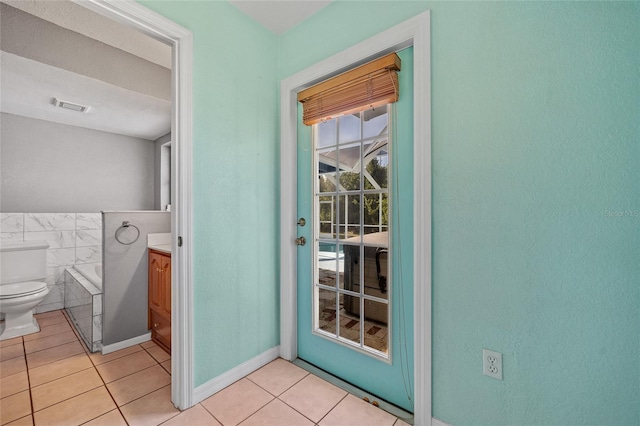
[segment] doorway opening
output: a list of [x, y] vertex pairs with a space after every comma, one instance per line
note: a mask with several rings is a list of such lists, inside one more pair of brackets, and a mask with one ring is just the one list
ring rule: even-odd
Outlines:
[[171, 174], [170, 195], [171, 205], [172, 263], [171, 267], [172, 321], [172, 343], [171, 352], [172, 362], [171, 399], [175, 406], [183, 410], [193, 406], [193, 339], [192, 230], [192, 90], [192, 73], [193, 37], [191, 32], [162, 16], [134, 2], [88, 0], [77, 3], [108, 18], [145, 34], [170, 46], [172, 50], [171, 129]]

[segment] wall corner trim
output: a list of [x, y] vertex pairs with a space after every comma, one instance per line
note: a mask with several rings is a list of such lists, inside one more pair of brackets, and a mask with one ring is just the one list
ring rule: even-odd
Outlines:
[[222, 374], [195, 388], [194, 395], [194, 404], [198, 403], [218, 392], [279, 357], [280, 348], [277, 346], [271, 348], [241, 364]]

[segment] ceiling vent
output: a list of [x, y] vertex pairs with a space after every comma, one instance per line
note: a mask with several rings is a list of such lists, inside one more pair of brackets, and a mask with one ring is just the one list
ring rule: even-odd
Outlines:
[[55, 98], [53, 98], [53, 103], [55, 106], [75, 111], [80, 112], [88, 112], [90, 108], [89, 106], [85, 106], [65, 101]]

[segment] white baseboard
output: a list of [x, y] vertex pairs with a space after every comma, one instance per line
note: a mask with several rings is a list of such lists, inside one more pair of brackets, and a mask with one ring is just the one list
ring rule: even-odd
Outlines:
[[138, 344], [151, 340], [151, 333], [146, 333], [146, 334], [129, 339], [119, 342], [108, 345], [104, 345], [101, 351], [103, 355]]
[[194, 399], [193, 403], [196, 404], [200, 402], [223, 389], [279, 357], [279, 345], [270, 349], [226, 372], [195, 388], [194, 393]]
[[434, 426], [453, 426], [445, 422], [434, 417], [433, 416], [431, 425]]

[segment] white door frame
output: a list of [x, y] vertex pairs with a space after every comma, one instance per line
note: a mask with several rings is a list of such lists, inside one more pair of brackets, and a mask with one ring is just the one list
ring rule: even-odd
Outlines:
[[[192, 75], [193, 41], [192, 33], [179, 25], [133, 1], [111, 0], [73, 0], [74, 2], [109, 18], [139, 31], [172, 47], [172, 112], [171, 116], [172, 146], [172, 182], [171, 201], [173, 213], [171, 218], [172, 244], [172, 380], [172, 401], [177, 408], [184, 410], [192, 406], [194, 399], [193, 372], [193, 320], [192, 249]], [[178, 235], [182, 240], [182, 245], [178, 246]]]
[[296, 201], [297, 185], [297, 93], [313, 84], [377, 57], [413, 45], [414, 63], [414, 219], [414, 380], [415, 425], [430, 425], [432, 420], [431, 409], [431, 232], [431, 126], [430, 85], [430, 12], [427, 11], [293, 75], [281, 81], [281, 213], [280, 269], [281, 273], [281, 332], [280, 357], [291, 361], [297, 357], [297, 314], [296, 263], [297, 251], [294, 241], [297, 235]]

